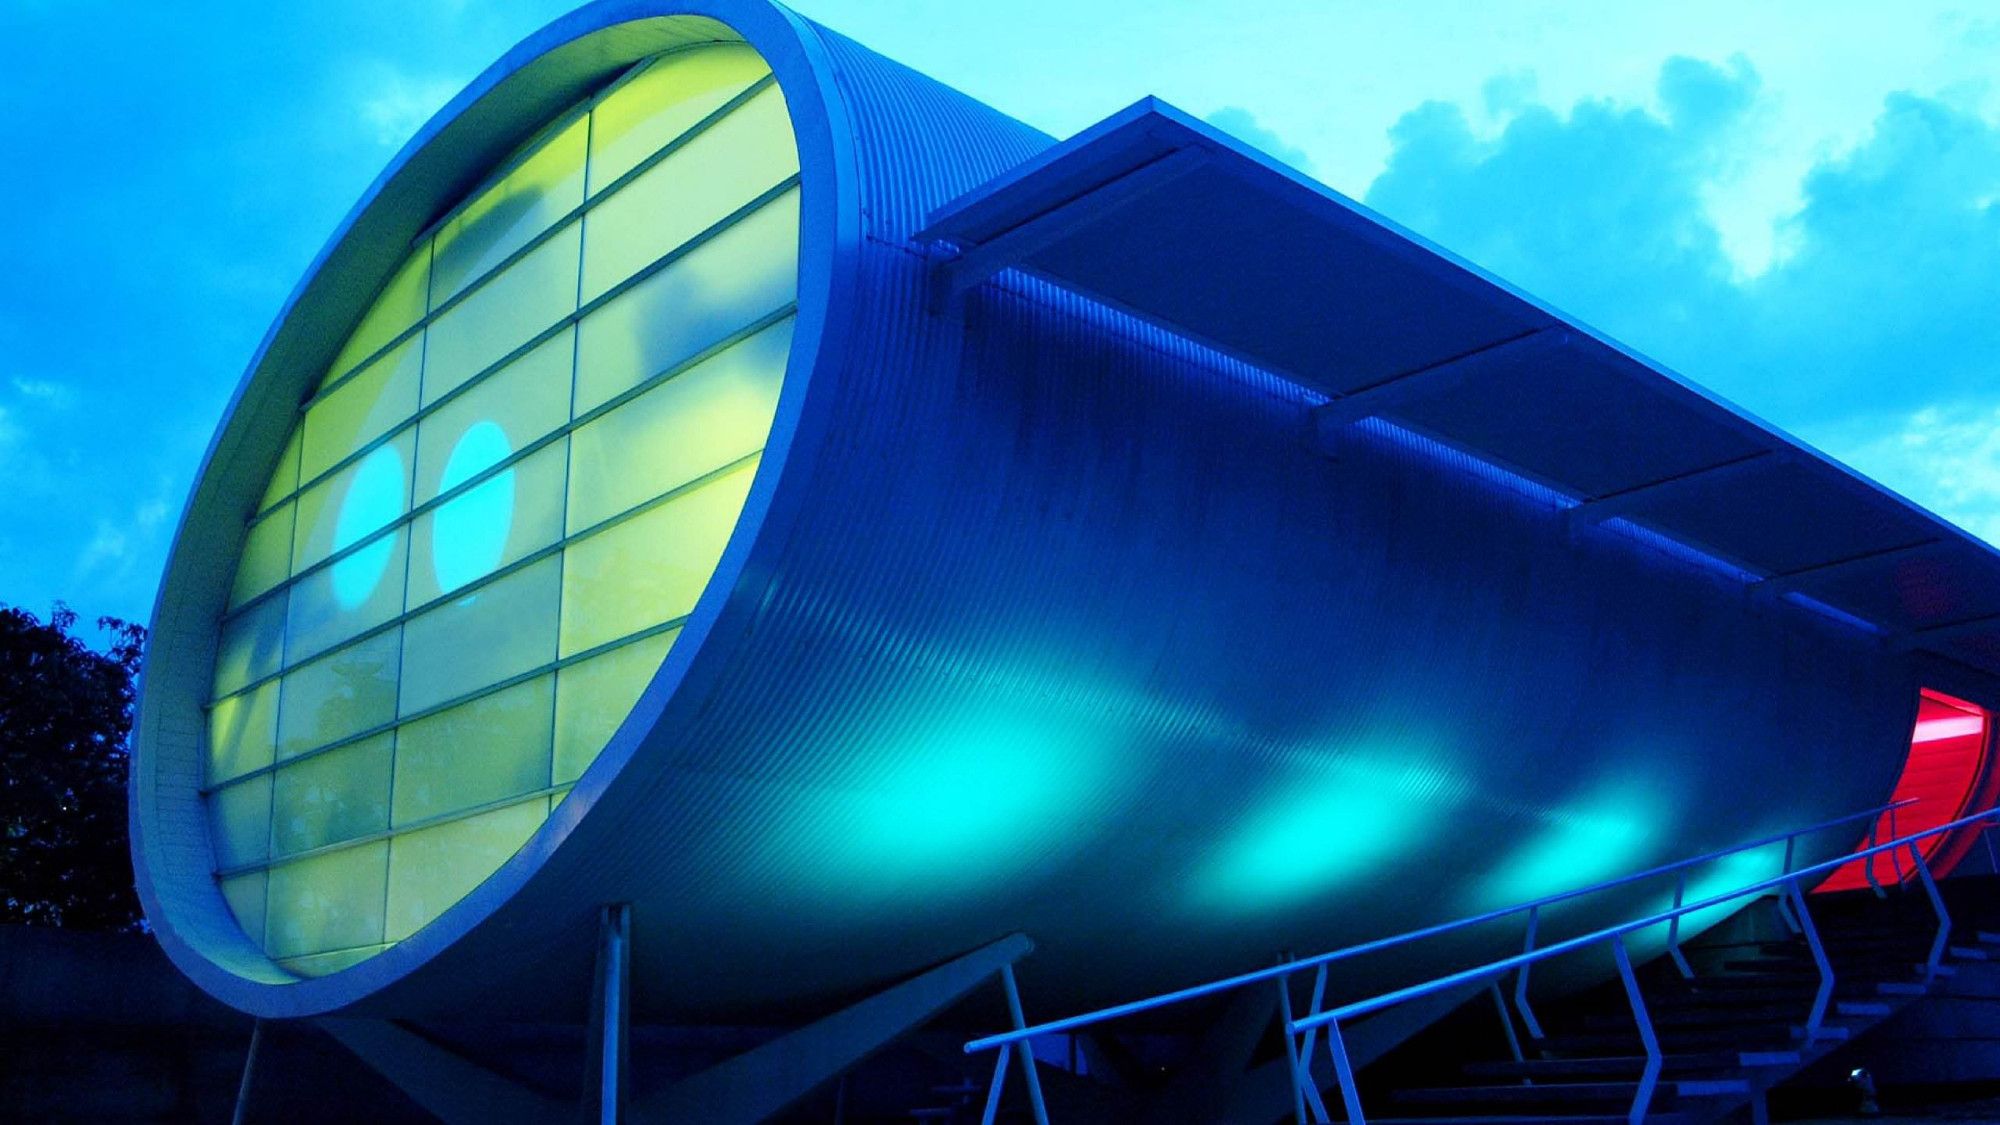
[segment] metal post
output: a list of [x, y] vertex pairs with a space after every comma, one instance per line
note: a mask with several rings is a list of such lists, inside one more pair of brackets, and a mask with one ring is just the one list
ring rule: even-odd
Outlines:
[[248, 1110], [255, 1069], [260, 1047], [264, 1025], [263, 1019], [256, 1019], [253, 1024], [239, 1085], [239, 1090], [232, 1116], [232, 1125], [246, 1125], [249, 1119]]
[[[1679, 934], [1681, 915], [1676, 912], [1669, 920], [1668, 936], [1667, 941], [1669, 956], [1684, 979], [1690, 979], [1694, 976], [1693, 969], [1679, 947]], [[1672, 905], [1672, 909], [1677, 912], [1684, 904], [1687, 885], [1687, 869], [1683, 868], [1679, 874]]]
[[[1906, 880], [1906, 874], [1901, 866], [1900, 849], [1892, 848], [1889, 853], [1899, 887]], [[1892, 841], [1900, 839], [1900, 834], [1897, 824], [1897, 808], [1893, 803], [1888, 810], [1890, 825], [1890, 836]]]
[[[1303, 1063], [1304, 1093], [1316, 1125], [1328, 1125], [1331, 1119], [1316, 1083], [1312, 1078], [1310, 1061], [1315, 1047], [1318, 1030], [1315, 1026], [1307, 1030], [1299, 1046], [1299, 1056]], [[1328, 978], [1328, 964], [1322, 961], [1317, 969], [1309, 1002], [1308, 1016], [1318, 1015], [1323, 1007]]]
[[[1050, 1125], [1030, 1043], [1026, 1038], [1015, 1042], [1014, 1046], [1019, 1054], [1029, 1095], [1035, 1125]], [[1015, 1031], [1027, 1028], [1014, 972], [1011, 963], [1001, 967], [1002, 981]]]
[[982, 1125], [994, 1125], [995, 1120], [1003, 1092], [1008, 1063], [1012, 1053], [1004, 1047], [996, 1052], [996, 1062], [982, 1118]]
[[[1528, 998], [1529, 976], [1530, 965], [1524, 964], [1517, 970], [1514, 991], [1515, 1005], [1531, 1038], [1538, 1040], [1544, 1039], [1543, 1030], [1533, 1011]], [[1534, 951], [1537, 933], [1540, 906], [1536, 905], [1529, 910], [1527, 920], [1523, 954]]]
[[1870, 822], [1868, 845], [1871, 852], [1863, 861], [1866, 880], [1878, 898], [1887, 897], [1875, 871], [1880, 854], [1872, 851], [1878, 844], [1880, 817]]
[[630, 904], [612, 904], [602, 907], [593, 1002], [592, 1038], [594, 1042], [593, 1076], [590, 1088], [597, 1121], [602, 1125], [615, 1125], [622, 1120], [627, 1090], [626, 1074], [629, 1052]]
[[1835, 984], [1833, 970], [1798, 882], [1795, 878], [1786, 884], [1815, 962], [1822, 976], [1805, 1029], [1807, 1043], [1815, 1041], [1820, 1030]]
[[1284, 1051], [1292, 1087], [1293, 1114], [1296, 1125], [1307, 1125], [1308, 1121], [1304, 1091], [1306, 1067], [1302, 1066], [1297, 1050], [1297, 1037], [1293, 1029], [1293, 1008], [1290, 990], [1290, 976], [1284, 976], [1277, 979], [1279, 1010]]
[[1951, 929], [1951, 921], [1946, 907], [1927, 862], [1915, 841], [1908, 846], [1925, 891], [1939, 920], [1939, 928], [1925, 965], [1925, 981], [1927, 985], [1934, 980], [1947, 948]]
[[1646, 1004], [1638, 985], [1622, 933], [1612, 937], [1613, 953], [1647, 1057], [1629, 1115], [1630, 1125], [1643, 1125], [1663, 1064], [1662, 1052]]
[[1361, 1104], [1352, 1066], [1338, 1022], [1334, 1020], [1326, 1024], [1328, 1047], [1340, 1086], [1349, 1125], [1365, 1125], [1366, 1119]]
[[1517, 1062], [1526, 1061], [1504, 995], [1499, 986], [1499, 981], [1497, 977], [1490, 983], [1489, 990], [1495, 1004], [1512, 1058]]

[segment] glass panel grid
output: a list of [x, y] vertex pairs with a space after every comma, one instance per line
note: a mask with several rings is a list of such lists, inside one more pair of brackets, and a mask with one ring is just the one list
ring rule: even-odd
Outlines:
[[797, 270], [797, 157], [782, 99], [761, 60], [743, 46], [712, 45], [663, 55], [549, 128], [421, 240], [356, 327], [302, 413], [252, 526], [219, 647], [207, 778], [219, 880], [247, 935], [301, 976], [338, 971], [410, 935], [484, 880], [538, 827], [597, 753], [664, 659], [734, 527], [770, 427], [789, 346]]

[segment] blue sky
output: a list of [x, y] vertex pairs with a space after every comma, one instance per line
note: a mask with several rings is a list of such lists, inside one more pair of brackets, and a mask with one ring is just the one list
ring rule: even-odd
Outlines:
[[[1986, 536], [2000, 535], [2000, 14], [1970, 5], [1708, 2], [1249, 0], [1232, 6], [1161, 0], [1026, 0], [985, 6], [890, 0], [801, 0], [799, 10], [1061, 137], [1150, 92], [1211, 119]], [[360, 0], [298, 5], [0, 0], [1, 167], [0, 382], [0, 602], [146, 618], [178, 508], [227, 396], [298, 273], [386, 160], [434, 109], [507, 47], [568, 6], [561, 0]]]

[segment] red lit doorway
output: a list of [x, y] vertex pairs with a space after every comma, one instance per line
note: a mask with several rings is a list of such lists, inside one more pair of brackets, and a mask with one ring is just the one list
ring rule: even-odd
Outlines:
[[[1893, 813], [1894, 835], [1907, 835], [1943, 825], [1991, 803], [1993, 782], [1986, 769], [1991, 721], [1989, 713], [1981, 707], [1926, 688], [1921, 695], [1908, 756], [1891, 801], [1916, 800]], [[1977, 828], [1930, 837], [1918, 847], [1936, 877], [1948, 873], [1977, 839]], [[1917, 876], [1906, 850], [1898, 855], [1879, 854], [1872, 859], [1876, 880], [1886, 887]], [[1855, 890], [1869, 885], [1864, 861], [1856, 861], [1838, 869], [1815, 889], [1815, 893]], [[1885, 813], [1877, 823], [1873, 839], [1884, 842], [1892, 838], [1892, 814]], [[1869, 846], [1865, 840], [1856, 850]]]

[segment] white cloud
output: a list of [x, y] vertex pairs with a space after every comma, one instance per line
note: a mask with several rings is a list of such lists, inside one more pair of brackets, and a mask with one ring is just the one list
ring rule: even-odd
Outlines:
[[1857, 466], [1881, 483], [1915, 499], [1939, 515], [1990, 542], [2000, 545], [2000, 402], [1954, 409], [1932, 406], [1898, 417], [1885, 418], [1868, 425], [1854, 424], [1821, 439], [1826, 451]]
[[377, 63], [363, 68], [363, 83], [366, 89], [358, 104], [361, 120], [369, 127], [373, 141], [388, 147], [400, 147], [457, 92], [457, 83], [432, 76], [412, 76], [387, 64]]
[[12, 387], [22, 398], [43, 403], [53, 407], [66, 407], [75, 399], [70, 387], [58, 381], [45, 379], [33, 379], [17, 376], [10, 380]]

